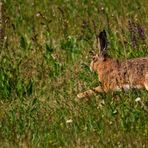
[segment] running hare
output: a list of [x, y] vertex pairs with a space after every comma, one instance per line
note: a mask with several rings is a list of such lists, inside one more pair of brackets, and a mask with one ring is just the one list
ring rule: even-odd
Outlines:
[[103, 92], [114, 91], [127, 90], [131, 88], [138, 88], [136, 89], [146, 88], [148, 91], [148, 57], [143, 57], [131, 59], [127, 59], [121, 60], [110, 58], [107, 54], [107, 38], [105, 30], [103, 30], [99, 35], [97, 38], [97, 39], [100, 43], [100, 55], [96, 54], [93, 58], [90, 65], [90, 69], [93, 71], [98, 73], [98, 77], [100, 82], [101, 82], [101, 86], [91, 89], [82, 93], [80, 93], [76, 96], [79, 98], [90, 96], [95, 93]]

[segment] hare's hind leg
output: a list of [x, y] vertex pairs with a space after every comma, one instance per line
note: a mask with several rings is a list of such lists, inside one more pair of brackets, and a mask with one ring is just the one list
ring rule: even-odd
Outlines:
[[144, 85], [147, 91], [148, 89], [148, 72], [145, 77], [145, 81]]
[[148, 90], [148, 82], [145, 82], [144, 85], [146, 90]]
[[146, 85], [145, 86], [146, 90], [148, 90], [148, 84]]
[[84, 92], [78, 94], [77, 97], [80, 99], [86, 97], [88, 97], [96, 93], [104, 92], [104, 91], [101, 86], [100, 86], [93, 88]]

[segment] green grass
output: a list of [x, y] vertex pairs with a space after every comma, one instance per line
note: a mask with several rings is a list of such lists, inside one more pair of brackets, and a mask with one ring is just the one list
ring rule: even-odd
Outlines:
[[[89, 52], [93, 50], [97, 53], [95, 35], [98, 32], [103, 29], [107, 30], [109, 41], [109, 53], [112, 57], [119, 58], [130, 58], [148, 55], [148, 13], [147, 0], [131, 0], [127, 1], [123, 0], [119, 1], [99, 0], [85, 0], [79, 1], [65, 0], [45, 0], [41, 1], [25, 0], [12, 1], [10, 0], [3, 0], [2, 19], [2, 25], [0, 61], [0, 147], [146, 147], [148, 144], [148, 92], [145, 90], [131, 90], [128, 92], [120, 92], [104, 94], [98, 94], [80, 101], [76, 101], [76, 94], [98, 85], [99, 83], [96, 75], [89, 70], [89, 64], [91, 60]], [[138, 41], [138, 46], [133, 49], [128, 28], [128, 20], [138, 23], [145, 29], [145, 41]], [[134, 100], [139, 97], [142, 99], [139, 103]]]

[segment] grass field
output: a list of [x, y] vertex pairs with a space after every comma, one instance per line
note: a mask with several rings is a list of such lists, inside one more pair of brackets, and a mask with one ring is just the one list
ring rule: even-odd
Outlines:
[[[120, 92], [104, 94], [97, 94], [89, 98], [77, 101], [76, 95], [81, 92], [98, 85], [99, 83], [97, 75], [89, 70], [89, 65], [91, 58], [89, 51], [99, 52], [96, 46], [96, 34], [104, 28], [107, 32], [109, 43], [109, 55], [115, 58], [130, 58], [144, 56], [148, 56], [148, 5], [147, 0], [112, 0], [114, 1], [106, 0], [44, 0], [40, 1], [30, 0], [2, 0], [1, 5], [1, 20], [0, 79], [0, 147], [22, 147], [26, 148], [29, 147], [65, 147], [69, 148], [82, 147], [90, 148], [97, 147], [121, 147], [144, 148], [148, 147], [148, 91], [144, 90], [131, 90], [127, 92]], [[142, 29], [137, 32], [136, 28]], [[138, 97], [141, 101], [136, 101]]]

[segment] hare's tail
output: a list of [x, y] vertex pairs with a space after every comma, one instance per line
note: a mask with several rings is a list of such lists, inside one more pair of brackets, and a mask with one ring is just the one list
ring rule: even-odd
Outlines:
[[78, 94], [77, 97], [80, 99], [85, 97], [89, 97], [94, 94], [97, 93], [99, 93], [104, 92], [104, 91], [101, 86], [100, 86], [93, 88], [84, 92]]

